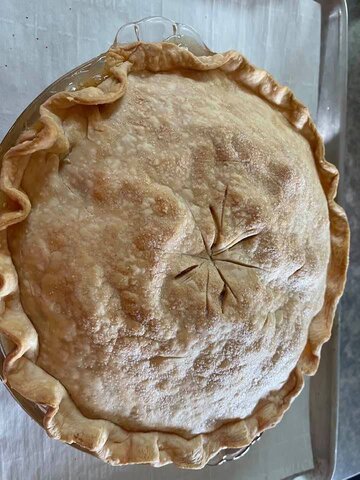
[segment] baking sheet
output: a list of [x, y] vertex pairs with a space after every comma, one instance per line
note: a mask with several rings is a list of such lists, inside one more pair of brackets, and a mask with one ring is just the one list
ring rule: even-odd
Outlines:
[[[311, 0], [217, 1], [206, 0], [175, 2], [166, 1], [140, 2], [80, 0], [70, 2], [40, 1], [34, 5], [20, 1], [2, 0], [0, 8], [0, 87], [3, 114], [0, 118], [0, 138], [31, 100], [50, 83], [69, 69], [98, 54], [109, 46], [120, 24], [149, 15], [163, 14], [178, 21], [190, 24], [197, 29], [210, 48], [218, 51], [236, 48], [243, 51], [251, 61], [270, 70], [281, 82], [290, 85], [300, 99], [309, 105], [312, 112], [316, 112], [320, 43], [320, 7]], [[5, 390], [0, 390], [0, 459], [2, 479], [40, 478], [44, 479], [81, 478], [87, 479], [118, 478], [119, 471], [103, 464], [87, 455], [48, 439], [40, 428], [20, 411]], [[186, 472], [170, 467], [159, 470], [140, 467], [121, 469], [121, 478], [183, 479], [199, 477], [217, 480], [220, 476], [232, 479], [245, 478], [277, 480], [311, 468], [313, 464], [310, 436], [308, 390], [305, 390], [281, 424], [262, 438], [241, 461], [220, 467], [209, 468], [202, 472]]]

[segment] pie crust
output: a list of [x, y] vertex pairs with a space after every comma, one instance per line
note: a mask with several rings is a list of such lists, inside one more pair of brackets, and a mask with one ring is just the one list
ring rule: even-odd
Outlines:
[[268, 73], [254, 67], [236, 51], [201, 58], [171, 43], [139, 43], [111, 48], [107, 54], [104, 78], [101, 83], [55, 94], [40, 107], [40, 120], [23, 134], [3, 158], [0, 183], [2, 193], [1, 230], [1, 306], [0, 331], [14, 344], [4, 363], [4, 376], [11, 387], [28, 399], [48, 407], [43, 423], [50, 436], [80, 446], [113, 465], [144, 463], [161, 466], [172, 462], [183, 468], [202, 468], [220, 449], [245, 447], [260, 433], [278, 423], [303, 386], [304, 377], [317, 371], [322, 344], [330, 338], [335, 308], [344, 288], [349, 251], [349, 229], [345, 213], [335, 202], [339, 171], [324, 159], [324, 145], [307, 110], [287, 87], [279, 86]]

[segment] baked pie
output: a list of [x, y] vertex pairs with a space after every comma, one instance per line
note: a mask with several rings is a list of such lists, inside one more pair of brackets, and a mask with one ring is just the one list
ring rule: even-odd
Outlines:
[[199, 57], [172, 43], [140, 43], [112, 47], [107, 54], [102, 81], [51, 96], [40, 108], [40, 119], [20, 136], [17, 144], [4, 155], [1, 172], [1, 332], [15, 345], [6, 358], [4, 374], [10, 386], [25, 397], [48, 408], [43, 424], [51, 437], [79, 445], [111, 464], [149, 463], [158, 466], [172, 462], [183, 468], [202, 468], [220, 449], [247, 446], [259, 433], [277, 424], [303, 386], [304, 376], [316, 373], [322, 344], [329, 339], [335, 308], [344, 287], [348, 259], [349, 233], [345, 212], [334, 202], [338, 180], [338, 170], [324, 159], [324, 145], [306, 108], [267, 73], [254, 67], [237, 51]]

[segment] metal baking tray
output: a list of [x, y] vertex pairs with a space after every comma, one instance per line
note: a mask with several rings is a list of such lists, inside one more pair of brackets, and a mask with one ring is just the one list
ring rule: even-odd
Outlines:
[[[337, 201], [342, 204], [343, 184], [341, 180], [343, 176], [346, 146], [346, 112], [347, 90], [348, 43], [347, 39], [348, 17], [346, 0], [317, 0], [321, 5], [322, 22], [321, 33], [321, 56], [319, 86], [319, 96], [317, 116], [317, 126], [325, 142], [327, 160], [336, 165], [340, 173], [340, 182]], [[310, 390], [310, 411], [312, 447], [314, 456], [315, 466], [314, 471], [305, 476], [306, 479], [329, 480], [333, 478], [336, 466], [338, 421], [339, 355], [339, 328], [341, 309], [341, 304], [335, 316], [331, 340], [323, 346], [321, 362], [317, 374], [311, 379]]]
[[[321, 57], [319, 83], [319, 95], [317, 117], [317, 125], [325, 141], [327, 159], [336, 165], [342, 175], [344, 163], [347, 78], [347, 8], [345, 0], [317, 0], [321, 7], [322, 20], [321, 35]], [[302, 478], [308, 480], [330, 480], [334, 473], [336, 461], [338, 409], [339, 326], [339, 309], [335, 319], [331, 340], [324, 346], [319, 370], [316, 376], [311, 379], [310, 394], [311, 433], [315, 467], [313, 471], [303, 474]], [[98, 71], [102, 61], [102, 55], [67, 74], [44, 91], [21, 115], [5, 137], [1, 145], [1, 152], [5, 152], [12, 144], [23, 128], [32, 123], [35, 118], [39, 104], [56, 91], [73, 87], [73, 83], [87, 77], [90, 68], [92, 73]], [[9, 390], [28, 414], [42, 425], [43, 409], [24, 399], [16, 392]], [[182, 31], [180, 24], [177, 31], [174, 26], [169, 35], [186, 42], [186, 37], [194, 38], [189, 48], [195, 48], [197, 44], [205, 48], [191, 29]], [[0, 372], [4, 355], [4, 349], [0, 348]], [[341, 204], [342, 185], [340, 184], [338, 199]], [[128, 34], [123, 30], [122, 35]]]

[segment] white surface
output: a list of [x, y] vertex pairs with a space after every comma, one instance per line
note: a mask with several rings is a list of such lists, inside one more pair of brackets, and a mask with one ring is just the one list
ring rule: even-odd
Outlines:
[[309, 431], [308, 388], [307, 386], [277, 427], [265, 433], [259, 442], [252, 446], [248, 454], [238, 461], [216, 467], [208, 467], [200, 471], [187, 471], [168, 466], [158, 469], [146, 466], [112, 467], [103, 463], [99, 460], [50, 438], [45, 433], [17, 404], [3, 386], [0, 387], [0, 480], [7, 480], [159, 480], [277, 480], [285, 478], [293, 474], [313, 468], [313, 463]]
[[[186, 0], [177, 2], [168, 0], [137, 1], [95, 0], [40, 0], [33, 2], [22, 0], [0, 0], [0, 139], [29, 102], [50, 83], [68, 70], [107, 49], [121, 24], [150, 15], [162, 15], [193, 26], [212, 50], [240, 49], [253, 63], [268, 69], [280, 81], [290, 86], [301, 100], [309, 106], [312, 113], [316, 112], [320, 40], [320, 6], [311, 0]], [[280, 425], [273, 430], [265, 433], [260, 442], [251, 448], [249, 454], [238, 462], [197, 472], [188, 472], [169, 467], [157, 470], [146, 467], [129, 467], [121, 470], [105, 465], [91, 457], [50, 439], [15, 403], [2, 386], [0, 392], [0, 480], [97, 480], [119, 478], [123, 480], [207, 479], [214, 480], [227, 479], [278, 480], [311, 468], [313, 464], [309, 429], [308, 390], [304, 391]]]

